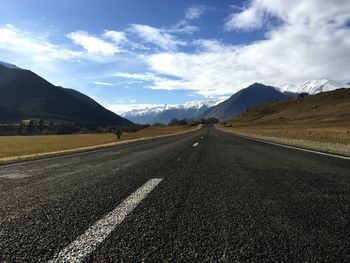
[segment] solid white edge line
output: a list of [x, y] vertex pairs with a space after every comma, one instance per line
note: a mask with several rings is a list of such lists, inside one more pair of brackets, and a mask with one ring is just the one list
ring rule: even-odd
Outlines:
[[[83, 155], [111, 150], [113, 150], [122, 145], [118, 145], [118, 146], [107, 147], [103, 149], [89, 150], [88, 150], [81, 152], [73, 153], [69, 153], [59, 156], [54, 156], [50, 157], [50, 156], [39, 158], [41, 159], [36, 159], [25, 161], [20, 161], [16, 163], [0, 165], [0, 168], [6, 168], [18, 166], [27, 164], [36, 163], [54, 160], [61, 159], [78, 156]], [[120, 153], [122, 152], [117, 152]]]
[[230, 134], [232, 134], [235, 136], [250, 140], [264, 143], [273, 145], [287, 148], [291, 149], [298, 150], [306, 152], [314, 153], [316, 154], [328, 156], [336, 158], [342, 158], [340, 159], [350, 160], [350, 157], [343, 156], [339, 155], [322, 152], [314, 150], [307, 149], [294, 146], [287, 145], [273, 142], [265, 141], [267, 140], [262, 140], [250, 137], [237, 134], [231, 132]]
[[118, 225], [123, 222], [127, 215], [131, 213], [137, 206], [163, 179], [161, 178], [155, 178], [148, 181], [128, 197], [112, 211], [96, 222], [83, 234], [65, 248], [52, 259], [49, 263], [68, 262], [82, 262], [84, 258], [94, 251], [99, 244], [103, 242], [114, 229]]
[[[143, 143], [151, 140], [158, 139], [167, 138], [165, 135], [164, 137], [160, 137], [142, 141], [143, 140], [134, 142], [128, 144], [128, 143], [118, 145], [94, 150], [88, 150], [80, 152], [74, 153], [69, 153], [57, 156], [45, 156], [39, 159], [27, 160], [21, 160], [17, 162], [8, 164], [0, 164], [0, 168], [6, 168], [18, 166], [28, 164], [47, 161], [50, 160], [54, 160], [67, 158], [76, 156], [89, 154], [92, 153], [100, 152], [112, 150], [117, 148], [120, 147], [128, 145], [135, 145], [139, 143]], [[174, 134], [168, 136], [170, 137], [171, 136], [182, 135], [182, 132], [178, 134]], [[195, 130], [187, 132], [183, 133], [183, 134], [193, 132], [197, 130]]]
[[193, 144], [193, 147], [195, 147], [199, 145], [199, 143], [197, 142]]

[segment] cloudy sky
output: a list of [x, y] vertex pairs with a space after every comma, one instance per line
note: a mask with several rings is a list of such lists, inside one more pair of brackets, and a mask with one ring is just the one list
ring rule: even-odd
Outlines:
[[162, 104], [178, 104], [190, 101], [230, 95], [254, 82], [259, 82], [280, 87], [313, 79], [327, 78], [339, 81], [350, 81], [350, 0], [254, 0], [248, 1], [222, 0], [218, 1], [208, 0], [197, 1], [191, 0], [53, 0], [0, 0], [0, 60], [34, 71], [54, 84], [76, 89], [92, 97], [105, 106], [119, 113], [132, 109]]

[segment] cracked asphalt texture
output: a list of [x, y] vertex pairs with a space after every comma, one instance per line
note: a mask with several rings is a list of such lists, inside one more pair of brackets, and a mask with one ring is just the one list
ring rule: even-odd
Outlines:
[[286, 148], [250, 140], [216, 130], [210, 125], [190, 133], [126, 145], [104, 150], [7, 166], [0, 166], [0, 262], [47, 262], [152, 177], [164, 179], [83, 262], [248, 262], [275, 261], [344, 262], [350, 262], [350, 161]]

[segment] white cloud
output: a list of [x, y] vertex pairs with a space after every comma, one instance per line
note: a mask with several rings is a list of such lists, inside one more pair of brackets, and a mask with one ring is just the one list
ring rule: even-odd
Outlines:
[[184, 89], [193, 90], [199, 94], [208, 96], [213, 95], [221, 95], [231, 93], [233, 92], [233, 81], [231, 73], [230, 65], [232, 65], [232, 60], [234, 56], [230, 49], [225, 52], [218, 52], [212, 51], [195, 54], [177, 53], [163, 53], [150, 56], [149, 61], [150, 65], [154, 71], [160, 74], [165, 74], [180, 78], [180, 80], [164, 80], [155, 82], [153, 88], [169, 90], [174, 89]]
[[262, 27], [269, 17], [275, 17], [290, 25], [321, 25], [331, 24], [339, 26], [343, 25], [349, 19], [350, 13], [350, 4], [348, 0], [307, 0], [309, 1], [301, 0], [286, 1], [282, 0], [252, 0], [249, 5], [240, 12], [234, 13], [232, 14], [226, 24], [226, 28], [230, 30], [241, 29], [250, 29]]
[[146, 25], [137, 24], [133, 24], [130, 28], [130, 31], [135, 33], [146, 42], [147, 42], [160, 47], [165, 50], [176, 50], [178, 46], [182, 46], [186, 45], [186, 42], [179, 40], [174, 36], [168, 33], [164, 30], [156, 28]]
[[112, 41], [117, 44], [119, 44], [127, 41], [127, 38], [125, 32], [115, 31], [110, 30], [106, 30], [102, 36], [106, 39], [108, 39]]
[[[233, 93], [246, 86], [256, 81], [275, 86], [282, 86], [310, 79], [316, 79], [327, 78], [337, 80], [349, 80], [348, 64], [350, 66], [350, 29], [345, 25], [350, 19], [350, 3], [344, 0], [328, 1], [322, 0], [298, 1], [268, 0], [254, 0], [247, 9], [264, 7], [264, 10], [257, 10], [253, 12], [263, 12], [265, 18], [276, 16], [280, 21], [279, 26], [270, 28], [266, 35], [266, 39], [243, 45], [233, 45], [223, 44], [215, 40], [198, 40], [193, 42], [198, 48], [196, 53], [166, 52], [150, 55], [147, 61], [155, 74], [162, 74], [176, 77], [177, 81], [156, 81], [153, 88], [162, 89], [185, 89], [192, 90], [199, 94], [207, 96]], [[255, 21], [247, 19], [239, 28], [251, 28], [261, 24], [264, 20]]]
[[170, 28], [165, 30], [168, 33], [175, 33], [188, 34], [192, 34], [200, 29], [196, 26], [190, 25], [186, 20], [182, 20]]
[[225, 25], [228, 30], [239, 29], [253, 29], [262, 27], [266, 14], [256, 5], [253, 4], [248, 8], [239, 13], [235, 13], [231, 15]]
[[68, 49], [62, 48], [49, 42], [46, 38], [46, 36], [35, 36], [25, 31], [23, 31], [12, 25], [10, 24], [0, 28], [0, 48], [16, 52], [25, 54], [28, 56], [32, 56], [33, 60], [39, 61], [43, 61], [59, 59], [70, 59], [82, 56], [82, 52], [73, 51]]
[[188, 8], [185, 12], [185, 19], [190, 20], [198, 19], [204, 13], [206, 9], [205, 6], [199, 5], [195, 5], [197, 6], [192, 6]]
[[199, 27], [192, 25], [191, 24], [192, 20], [196, 20], [196, 19], [200, 18], [205, 11], [207, 7], [200, 5], [195, 5], [197, 6], [192, 6], [185, 10], [185, 18], [181, 20], [173, 26], [172, 27], [167, 29], [163, 29], [162, 31], [168, 33], [191, 34], [198, 31]]
[[94, 81], [95, 86], [96, 85], [105, 86], [114, 86], [114, 84], [113, 83], [103, 82], [98, 81]]
[[151, 82], [152, 84], [145, 86], [146, 88], [162, 90], [176, 90], [187, 89], [190, 87], [190, 83], [187, 82], [183, 80], [179, 80], [167, 78], [153, 73], [148, 72], [144, 73], [127, 73], [120, 72], [113, 74], [114, 77], [125, 78], [134, 80], [138, 80], [144, 82]]
[[145, 81], [153, 81], [157, 80], [158, 77], [154, 74], [149, 72], [145, 73], [130, 73], [118, 72], [116, 73], [115, 73], [111, 76], [122, 78], [138, 80]]
[[[118, 47], [112, 43], [104, 40], [98, 37], [91, 35], [88, 33], [84, 31], [77, 31], [68, 34], [67, 37], [71, 39], [74, 43], [83, 47], [90, 54], [94, 55], [109, 56], [113, 56], [120, 51]], [[111, 33], [107, 33], [107, 36], [110, 37]]]

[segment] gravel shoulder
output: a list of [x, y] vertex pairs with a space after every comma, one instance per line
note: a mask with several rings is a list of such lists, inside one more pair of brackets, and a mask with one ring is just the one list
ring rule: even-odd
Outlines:
[[[275, 127], [269, 128], [259, 126], [239, 127], [226, 127], [222, 125], [217, 125], [216, 128], [223, 131], [239, 135], [267, 141], [277, 143], [309, 149], [333, 154], [337, 154], [346, 156], [350, 156], [350, 144], [345, 137], [350, 137], [350, 134], [344, 132], [340, 135], [338, 130], [329, 132], [325, 130], [317, 129], [298, 129], [282, 128], [279, 129]], [[301, 139], [302, 135], [305, 139]]]

